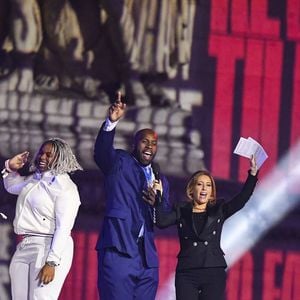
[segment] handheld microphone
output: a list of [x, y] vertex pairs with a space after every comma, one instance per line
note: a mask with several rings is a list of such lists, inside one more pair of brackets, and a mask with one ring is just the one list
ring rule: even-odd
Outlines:
[[[155, 180], [160, 181], [160, 167], [158, 163], [152, 162], [152, 170], [154, 174]], [[161, 202], [162, 197], [161, 192], [160, 190], [156, 190], [156, 200], [157, 202]]]

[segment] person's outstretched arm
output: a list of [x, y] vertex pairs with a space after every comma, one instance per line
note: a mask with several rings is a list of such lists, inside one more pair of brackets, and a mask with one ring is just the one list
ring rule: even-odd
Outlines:
[[119, 92], [118, 97], [115, 103], [111, 105], [108, 111], [108, 115], [106, 120], [101, 127], [95, 142], [94, 153], [94, 159], [99, 168], [105, 173], [109, 171], [115, 156], [115, 150], [113, 146], [114, 137], [115, 133], [115, 128], [118, 122], [125, 114], [126, 104], [121, 102], [121, 95]]
[[26, 179], [24, 176], [20, 176], [18, 172], [24, 165], [27, 161], [28, 160], [29, 152], [25, 151], [21, 153], [16, 155], [10, 159], [5, 162], [5, 169], [3, 173], [4, 186], [7, 191], [12, 194], [18, 195], [19, 194], [26, 183], [25, 180]]
[[245, 205], [252, 195], [258, 180], [258, 170], [256, 162], [254, 156], [250, 159], [250, 168], [248, 171], [248, 176], [242, 188], [241, 192], [240, 192], [229, 202], [224, 205], [224, 209], [226, 218], [230, 217], [232, 215], [239, 210]]

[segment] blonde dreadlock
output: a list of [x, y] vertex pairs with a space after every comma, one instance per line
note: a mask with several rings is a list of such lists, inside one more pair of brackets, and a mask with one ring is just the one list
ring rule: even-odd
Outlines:
[[69, 145], [69, 144], [62, 139], [58, 138], [51, 138], [45, 141], [44, 141], [39, 150], [35, 155], [31, 168], [32, 171], [35, 171], [37, 168], [40, 150], [47, 144], [51, 144], [53, 147], [53, 151], [55, 154], [55, 158], [53, 162], [49, 168], [55, 175], [73, 172], [77, 170], [83, 170], [83, 169], [78, 162]]

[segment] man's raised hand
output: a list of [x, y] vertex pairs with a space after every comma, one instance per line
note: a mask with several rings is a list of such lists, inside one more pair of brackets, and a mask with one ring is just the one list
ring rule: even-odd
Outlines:
[[122, 96], [120, 91], [118, 91], [117, 98], [114, 104], [111, 105], [109, 109], [109, 118], [111, 122], [115, 122], [119, 120], [120, 118], [124, 116], [126, 108], [126, 103], [123, 103], [121, 100], [121, 96]]

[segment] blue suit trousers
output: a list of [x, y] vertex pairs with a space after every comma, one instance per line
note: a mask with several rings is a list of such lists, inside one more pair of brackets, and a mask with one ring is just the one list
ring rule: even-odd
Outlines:
[[100, 300], [154, 300], [157, 292], [159, 277], [158, 272], [158, 268], [149, 268], [146, 266], [143, 242], [142, 240], [139, 244], [139, 255], [136, 257], [130, 257], [129, 255], [121, 253], [114, 248], [105, 248], [98, 251], [98, 288]]

